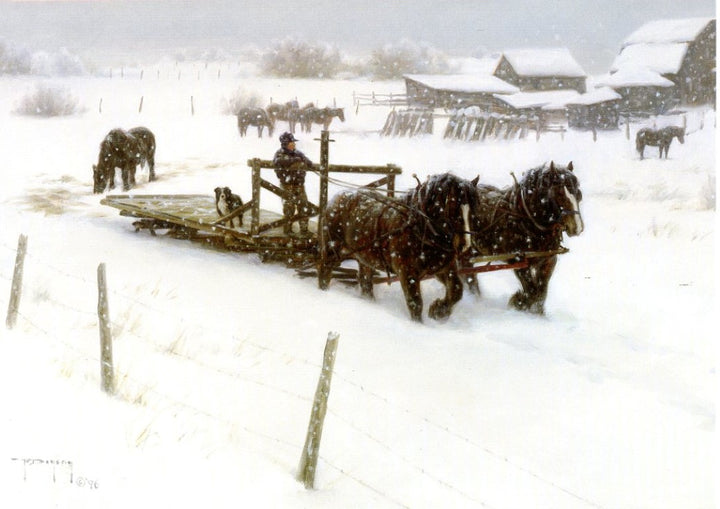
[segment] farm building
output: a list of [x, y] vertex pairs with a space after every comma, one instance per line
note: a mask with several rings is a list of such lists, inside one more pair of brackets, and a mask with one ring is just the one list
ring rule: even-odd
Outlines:
[[496, 107], [497, 102], [494, 96], [518, 93], [518, 88], [495, 77], [488, 75], [463, 75], [404, 75], [408, 105], [415, 107], [421, 107], [454, 109], [473, 105], [481, 108], [486, 111], [493, 111]]
[[541, 124], [545, 125], [549, 124], [566, 123], [566, 104], [580, 95], [576, 90], [551, 90], [536, 92], [519, 92], [515, 94], [495, 96], [500, 105], [499, 112], [511, 116], [523, 116], [540, 120]]
[[[615, 59], [610, 70], [611, 75], [606, 84], [622, 94], [625, 105], [632, 111], [642, 110], [646, 113], [662, 113], [677, 105], [710, 104], [715, 103], [716, 73], [716, 20], [711, 18], [690, 18], [653, 21], [642, 26], [625, 39], [620, 52]], [[652, 97], [656, 99], [642, 107], [646, 100]], [[643, 73], [646, 84], [639, 77], [639, 73]]]
[[551, 48], [547, 49], [517, 49], [503, 52], [492, 75], [516, 86], [522, 91], [575, 90], [582, 94], [586, 89], [586, 73], [566, 48]]
[[572, 128], [581, 129], [599, 129], [606, 130], [617, 129], [619, 124], [619, 110], [622, 98], [619, 94], [609, 87], [601, 87], [584, 94], [580, 95], [570, 100], [567, 104], [568, 126]]
[[621, 96], [619, 110], [626, 113], [635, 114], [661, 114], [674, 108], [679, 102], [676, 91], [675, 83], [656, 72], [642, 67], [627, 67], [599, 80], [599, 84], [609, 87], [615, 91]]

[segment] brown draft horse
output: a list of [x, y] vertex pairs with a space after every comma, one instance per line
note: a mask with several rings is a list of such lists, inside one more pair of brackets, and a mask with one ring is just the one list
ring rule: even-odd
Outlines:
[[101, 142], [99, 152], [97, 165], [93, 165], [94, 194], [103, 193], [107, 187], [114, 189], [115, 168], [121, 168], [123, 190], [127, 191], [136, 185], [135, 176], [137, 166], [147, 164], [149, 169], [149, 181], [156, 180], [154, 165], [154, 160], [156, 145], [154, 134], [146, 127], [136, 127], [127, 131], [117, 128], [110, 131]]
[[[553, 251], [560, 249], [564, 233], [570, 236], [580, 235], [585, 227], [579, 208], [582, 195], [571, 161], [565, 168], [551, 163], [526, 171], [521, 181], [503, 189], [487, 185], [477, 185], [479, 204], [473, 227], [474, 250], [480, 255]], [[547, 257], [530, 258], [528, 267], [514, 270], [522, 288], [511, 297], [509, 304], [517, 309], [544, 315], [544, 308], [549, 282], [557, 262], [557, 255]], [[476, 276], [472, 275], [465, 279], [472, 293], [480, 294]]]
[[645, 146], [657, 146], [659, 149], [659, 158], [663, 158], [663, 151], [667, 160], [669, 147], [674, 137], [677, 137], [680, 143], [684, 145], [684, 140], [685, 132], [684, 128], [676, 126], [669, 126], [656, 130], [649, 128], [644, 128], [639, 130], [636, 135], [636, 148], [640, 155], [640, 159], [644, 159], [644, 152]]
[[376, 270], [396, 274], [401, 284], [412, 320], [422, 321], [423, 304], [420, 285], [422, 278], [433, 275], [446, 287], [445, 297], [434, 301], [429, 309], [429, 316], [435, 319], [447, 318], [451, 314], [454, 304], [461, 299], [463, 292], [462, 282], [457, 273], [457, 256], [471, 247], [471, 227], [478, 201], [476, 189], [477, 180], [470, 181], [445, 173], [430, 178], [400, 199], [389, 198], [370, 191], [347, 192], [337, 195], [328, 206], [324, 216], [327, 262], [319, 267], [320, 288], [325, 289], [329, 286], [331, 271], [345, 259], [355, 259], [358, 263], [358, 281], [363, 295], [373, 299], [373, 275]]

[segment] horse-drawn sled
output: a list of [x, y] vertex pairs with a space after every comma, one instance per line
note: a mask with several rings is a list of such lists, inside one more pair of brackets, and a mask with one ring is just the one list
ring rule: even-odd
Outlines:
[[[578, 204], [582, 196], [570, 163], [567, 168], [551, 164], [528, 171], [522, 181], [503, 189], [479, 184], [448, 173], [432, 177], [409, 192], [396, 192], [395, 179], [402, 169], [392, 164], [381, 166], [359, 166], [328, 164], [329, 132], [322, 131], [320, 162], [316, 171], [320, 180], [318, 203], [308, 203], [305, 215], [298, 213], [290, 218], [261, 208], [262, 190], [285, 198], [284, 190], [263, 177], [263, 170], [275, 169], [272, 161], [254, 158], [247, 161], [252, 173], [252, 199], [225, 215], [220, 214], [212, 195], [109, 195], [100, 202], [120, 210], [121, 215], [133, 217], [136, 230], [164, 231], [166, 235], [206, 243], [225, 250], [257, 253], [263, 261], [279, 261], [294, 269], [303, 277], [317, 277], [320, 288], [326, 289], [332, 280], [359, 285], [364, 295], [372, 298], [373, 284], [400, 281], [412, 319], [422, 320], [420, 281], [434, 276], [446, 287], [446, 295], [431, 304], [428, 315], [438, 319], [447, 317], [462, 294], [463, 280], [473, 292], [480, 292], [475, 274], [506, 269], [514, 270], [523, 288], [509, 300], [515, 308], [542, 313], [548, 285], [558, 255], [567, 251], [561, 244], [563, 233], [578, 235], [583, 227]], [[341, 193], [328, 202], [328, 183], [346, 184], [333, 176], [340, 173], [381, 177], [377, 180]], [[309, 219], [309, 232], [304, 235], [287, 232], [287, 225], [302, 219]], [[357, 268], [347, 265], [348, 260], [357, 260]], [[232, 220], [242, 218], [240, 225]]]

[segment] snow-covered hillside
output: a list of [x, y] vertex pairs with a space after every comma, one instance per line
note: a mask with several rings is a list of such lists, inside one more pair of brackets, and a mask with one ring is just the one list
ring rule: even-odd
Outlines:
[[[443, 140], [439, 121], [434, 135], [409, 139], [378, 137], [388, 109], [352, 106], [352, 92], [403, 92], [402, 82], [255, 79], [249, 70], [226, 65], [177, 67], [166, 65], [109, 76], [57, 79], [49, 84], [66, 87], [86, 110], [75, 116], [47, 119], [17, 116], [10, 112], [36, 81], [23, 78], [0, 78], [0, 221], [0, 308], [7, 309], [18, 235], [29, 236], [19, 321], [14, 330], [0, 331], [0, 384], [3, 388], [0, 449], [0, 504], [4, 507], [294, 507], [689, 508], [713, 508], [713, 448], [715, 428], [715, 117], [713, 111], [688, 111], [686, 144], [672, 143], [668, 160], [660, 160], [651, 148], [642, 162], [623, 131], [603, 133], [570, 132], [517, 141], [466, 142]], [[211, 193], [219, 184], [250, 197], [249, 157], [271, 158], [278, 138], [238, 137], [234, 117], [220, 114], [220, 104], [240, 87], [277, 102], [292, 99], [346, 107], [346, 123], [333, 123], [330, 161], [342, 164], [397, 164], [404, 169], [396, 187], [406, 189], [418, 178], [448, 170], [500, 186], [511, 185], [511, 175], [550, 160], [574, 163], [583, 191], [584, 235], [568, 240], [551, 283], [544, 318], [506, 308], [518, 284], [510, 271], [481, 275], [482, 298], [466, 295], [446, 322], [411, 323], [399, 285], [378, 286], [374, 303], [361, 299], [357, 289], [335, 284], [326, 292], [281, 265], [263, 264], [254, 256], [217, 251], [188, 242], [134, 232], [131, 222], [90, 192], [100, 139], [112, 128], [145, 125], [157, 134], [157, 182], [148, 183], [146, 172], [139, 175], [138, 193]], [[331, 330], [341, 335], [314, 491], [306, 491], [295, 479], [326, 337]], [[118, 392], [114, 398], [100, 392], [96, 268], [107, 264]], [[299, 136], [298, 147], [314, 160], [319, 158], [319, 130]], [[441, 292], [430, 280], [423, 285], [426, 304]], [[317, 181], [309, 178], [308, 195], [317, 195]], [[280, 211], [279, 203], [268, 200], [262, 207]], [[681, 124], [679, 117], [647, 121]]]

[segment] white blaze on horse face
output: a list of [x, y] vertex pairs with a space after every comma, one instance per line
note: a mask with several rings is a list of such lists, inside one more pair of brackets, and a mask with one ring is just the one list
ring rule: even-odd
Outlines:
[[468, 204], [462, 204], [461, 207], [462, 214], [464, 225], [464, 246], [462, 250], [463, 252], [467, 250], [471, 247], [471, 237], [469, 219], [469, 208], [470, 208]]
[[575, 225], [575, 234], [578, 235], [583, 232], [584, 226], [583, 221], [579, 209], [579, 205], [576, 198], [573, 194], [568, 191], [567, 187], [563, 187], [564, 192], [566, 196], [571, 204], [573, 214], [572, 214]]

